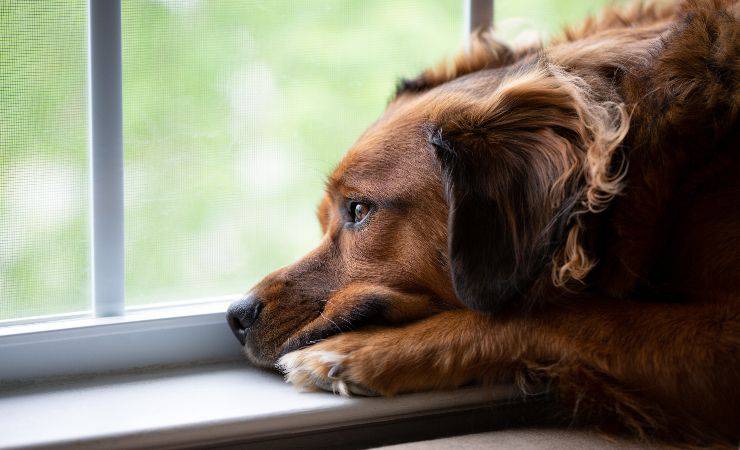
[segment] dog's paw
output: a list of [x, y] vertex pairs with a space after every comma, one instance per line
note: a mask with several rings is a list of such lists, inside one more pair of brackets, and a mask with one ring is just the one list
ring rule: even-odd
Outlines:
[[325, 390], [345, 396], [357, 395], [364, 396], [374, 396], [379, 395], [351, 376], [351, 366], [352, 362], [348, 353], [323, 348], [323, 342], [306, 348], [288, 353], [280, 358], [276, 366], [284, 372], [286, 382], [290, 383], [302, 390], [308, 391]]

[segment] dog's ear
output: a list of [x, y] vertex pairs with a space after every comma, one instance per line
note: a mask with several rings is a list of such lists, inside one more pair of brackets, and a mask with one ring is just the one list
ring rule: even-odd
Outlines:
[[555, 67], [546, 65], [505, 78], [493, 93], [484, 97], [472, 97], [468, 94], [450, 94], [431, 115], [432, 125], [429, 130], [429, 141], [441, 166], [449, 207], [448, 229], [451, 271], [456, 292], [461, 301], [473, 309], [494, 312], [531, 291], [532, 286], [549, 267], [555, 284], [564, 284], [571, 279], [583, 279], [592, 265], [580, 241], [581, 224], [580, 213], [600, 211], [619, 190], [622, 169], [613, 170], [614, 154], [627, 132], [627, 118], [620, 104], [595, 100], [583, 81]]

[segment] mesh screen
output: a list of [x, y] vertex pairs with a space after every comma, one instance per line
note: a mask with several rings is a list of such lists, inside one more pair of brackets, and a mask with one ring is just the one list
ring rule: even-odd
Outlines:
[[[362, 130], [382, 111], [398, 76], [412, 74], [456, 50], [462, 35], [462, 2], [458, 0], [408, 0], [346, 1], [277, 0], [273, 1], [123, 0], [124, 124], [126, 186], [126, 284], [128, 305], [201, 298], [242, 292], [264, 274], [297, 258], [316, 243], [320, 231], [313, 215], [325, 175]], [[86, 0], [1, 0], [0, 5], [0, 320], [89, 310], [89, 244], [86, 67]], [[537, 30], [546, 34], [610, 1], [574, 2], [566, 0], [496, 1], [496, 26], [505, 37], [514, 38], [523, 30]]]
[[0, 320], [86, 310], [89, 302], [89, 243], [86, 79], [87, 75], [86, 0], [47, 0], [43, 1], [1, 0], [0, 5]]
[[584, 1], [562, 0], [519, 0], [515, 1], [497, 0], [494, 4], [494, 16], [496, 31], [498, 36], [510, 42], [526, 42], [539, 37], [545, 39], [558, 32], [566, 25], [578, 24], [580, 20], [588, 14], [596, 14], [606, 5], [625, 3], [628, 0], [594, 0]]
[[456, 0], [309, 1], [165, 1], [147, 2], [127, 0], [123, 7], [124, 126], [126, 189], [126, 304], [130, 305], [240, 293], [268, 272], [299, 257], [318, 242], [320, 234], [314, 212], [321, 195], [325, 175], [354, 140], [383, 110], [400, 75], [411, 75], [457, 49], [462, 37], [462, 1]]

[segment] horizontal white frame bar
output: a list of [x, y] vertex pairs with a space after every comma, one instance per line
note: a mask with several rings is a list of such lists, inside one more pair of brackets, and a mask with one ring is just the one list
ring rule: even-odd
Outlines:
[[[80, 321], [77, 319], [89, 319], [95, 317], [89, 312], [71, 312], [73, 313], [53, 314], [0, 320], [0, 337], [19, 333], [28, 328], [37, 328], [44, 330], [62, 328], [70, 328], [69, 324], [79, 324], [87, 321]], [[242, 297], [241, 293], [214, 297], [194, 298], [183, 300], [169, 300], [161, 302], [136, 305], [125, 307], [126, 315], [130, 314], [149, 313], [154, 310], [165, 310], [169, 311], [191, 306], [198, 307], [215, 303], [218, 304], [227, 303], [235, 301]], [[33, 325], [30, 327], [25, 327], [25, 325]]]
[[142, 305], [128, 309], [125, 316], [98, 318], [89, 315], [49, 316], [39, 316], [50, 318], [45, 322], [38, 322], [28, 323], [24, 322], [12, 323], [0, 328], [0, 346], [14, 336], [18, 336], [49, 332], [67, 331], [92, 327], [104, 327], [116, 324], [148, 321], [187, 316], [197, 316], [225, 311], [229, 304], [239, 298], [235, 296], [223, 296], [204, 299], [196, 302], [187, 302], [168, 304]]
[[73, 319], [78, 319], [90, 317], [90, 312], [73, 312], [71, 313], [55, 314], [24, 317], [15, 319], [6, 319], [0, 320], [0, 337], [2, 334], [2, 330], [6, 327], [14, 327], [20, 325], [44, 323], [55, 321], [63, 321]]
[[88, 318], [55, 322], [10, 326], [0, 329], [0, 382], [16, 381], [67, 375], [74, 375], [107, 372], [144, 366], [178, 364], [196, 361], [219, 360], [240, 357], [240, 346], [227, 325], [225, 312], [229, 302], [224, 301], [174, 308], [165, 308], [133, 312], [122, 317]]
[[124, 309], [124, 176], [122, 122], [123, 118], [122, 105], [121, 0], [89, 0], [89, 80], [91, 183], [92, 211], [91, 215], [92, 247], [92, 299], [94, 314], [99, 317], [123, 315]]

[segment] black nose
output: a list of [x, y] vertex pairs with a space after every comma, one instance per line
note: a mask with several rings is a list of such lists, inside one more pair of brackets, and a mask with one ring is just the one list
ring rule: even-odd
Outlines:
[[259, 299], [252, 295], [248, 295], [243, 298], [231, 304], [227, 310], [227, 320], [231, 329], [241, 344], [245, 344], [246, 334], [246, 330], [252, 326], [256, 321], [262, 309], [262, 303]]

